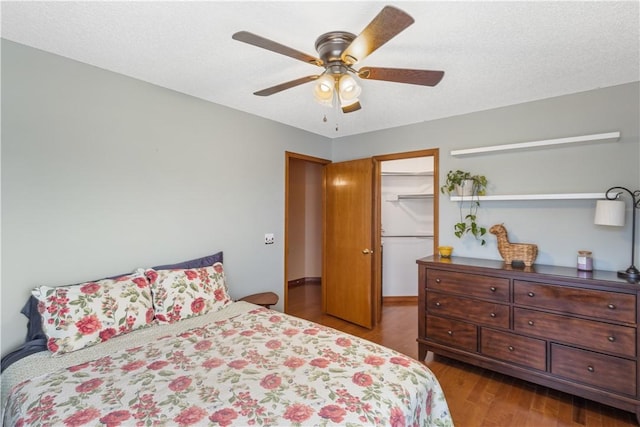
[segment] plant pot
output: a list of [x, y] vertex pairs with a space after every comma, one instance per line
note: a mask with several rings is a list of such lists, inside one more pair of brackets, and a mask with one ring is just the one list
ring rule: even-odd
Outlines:
[[456, 185], [456, 192], [458, 196], [471, 196], [473, 193], [473, 184], [474, 184], [473, 180], [465, 180], [462, 185]]

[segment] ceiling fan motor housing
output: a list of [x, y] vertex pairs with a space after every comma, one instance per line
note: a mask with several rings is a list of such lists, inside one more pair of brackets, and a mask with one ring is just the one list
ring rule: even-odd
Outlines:
[[324, 34], [318, 37], [315, 44], [316, 49], [320, 58], [323, 62], [323, 64], [327, 71], [332, 74], [344, 74], [348, 69], [347, 65], [342, 61], [341, 56], [344, 51], [356, 37], [354, 34], [342, 31], [333, 31]]

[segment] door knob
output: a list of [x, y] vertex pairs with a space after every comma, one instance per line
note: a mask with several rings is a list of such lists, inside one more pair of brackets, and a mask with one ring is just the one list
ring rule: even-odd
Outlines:
[[362, 252], [364, 254], [368, 254], [373, 253], [373, 250], [367, 249], [363, 249]]

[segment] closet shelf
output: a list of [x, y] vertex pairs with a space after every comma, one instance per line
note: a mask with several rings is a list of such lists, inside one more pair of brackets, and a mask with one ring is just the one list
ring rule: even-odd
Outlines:
[[576, 200], [599, 199], [605, 199], [605, 193], [563, 193], [561, 194], [523, 194], [501, 195], [489, 195], [474, 197], [472, 198], [468, 196], [463, 197], [461, 196], [451, 196], [449, 201], [469, 201], [473, 200], [484, 201], [533, 200]]
[[430, 193], [416, 193], [414, 194], [405, 194], [389, 195], [386, 199], [386, 201], [396, 201], [405, 199], [429, 199], [434, 197], [434, 195]]
[[405, 234], [395, 235], [397, 234], [389, 235], [384, 234], [380, 236], [383, 238], [432, 238], [435, 236], [432, 234], [409, 234], [403, 235]]
[[435, 172], [431, 171], [417, 171], [413, 172], [391, 171], [384, 171], [380, 173], [383, 176], [405, 176], [409, 177], [416, 176], [433, 176]]
[[586, 135], [553, 139], [518, 143], [498, 145], [473, 148], [456, 150], [453, 150], [449, 153], [453, 156], [457, 156], [510, 150], [549, 146], [576, 143], [594, 141], [616, 141], [620, 138], [621, 134], [619, 131], [614, 132]]

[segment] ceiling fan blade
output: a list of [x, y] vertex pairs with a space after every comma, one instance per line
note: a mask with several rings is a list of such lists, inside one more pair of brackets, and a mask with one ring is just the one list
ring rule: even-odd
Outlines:
[[305, 53], [265, 38], [246, 31], [240, 31], [233, 34], [232, 38], [239, 41], [281, 54], [313, 65], [322, 66], [322, 61], [318, 58], [309, 55]]
[[355, 103], [345, 106], [342, 107], [343, 114], [344, 113], [349, 113], [354, 112], [361, 109], [361, 105], [359, 102], [355, 102]]
[[379, 80], [427, 86], [435, 86], [440, 82], [444, 75], [444, 71], [423, 70], [391, 68], [369, 67], [363, 67], [357, 72], [360, 78], [372, 80]]
[[352, 65], [360, 61], [383, 45], [413, 23], [414, 19], [409, 15], [403, 11], [392, 6], [385, 6], [382, 10], [368, 25], [351, 43], [341, 55], [342, 60], [348, 64]]
[[255, 92], [254, 91], [254, 95], [263, 96], [269, 96], [274, 94], [294, 87], [317, 79], [319, 76], [315, 75], [313, 76], [309, 76], [303, 77], [298, 79], [283, 83]]

